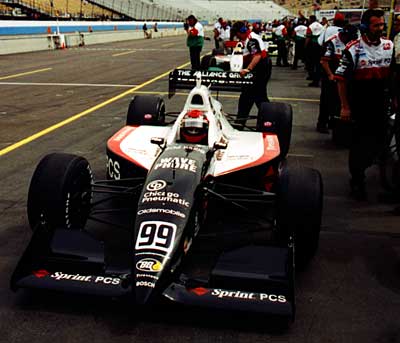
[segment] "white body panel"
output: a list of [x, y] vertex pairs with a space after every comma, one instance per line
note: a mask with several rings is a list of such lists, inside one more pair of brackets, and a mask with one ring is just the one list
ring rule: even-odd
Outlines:
[[140, 126], [136, 127], [126, 126], [114, 135], [108, 142], [109, 149], [119, 155], [148, 170], [150, 169], [161, 150], [157, 145], [151, 143], [151, 138], [155, 137], [164, 138], [167, 146], [176, 143], [180, 143], [180, 127], [182, 119], [189, 110], [195, 109], [204, 111], [209, 122], [208, 146], [211, 150], [216, 142], [228, 143], [226, 150], [219, 150], [215, 153], [206, 175], [217, 176], [263, 164], [278, 156], [280, 152], [277, 135], [258, 132], [249, 132], [236, 130], [231, 126], [222, 110], [222, 106], [220, 102], [211, 97], [210, 91], [203, 85], [198, 84], [189, 94], [186, 102], [182, 111], [173, 125], [164, 127], [156, 126]]

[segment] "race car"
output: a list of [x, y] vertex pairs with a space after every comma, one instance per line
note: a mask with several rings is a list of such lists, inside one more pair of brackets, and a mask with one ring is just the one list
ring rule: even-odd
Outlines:
[[277, 56], [278, 52], [278, 47], [275, 40], [274, 39], [273, 34], [274, 33], [265, 31], [261, 33], [261, 37], [265, 44], [265, 47], [268, 52], [270, 56]]
[[253, 76], [250, 72], [243, 79], [238, 72], [215, 72], [184, 70], [174, 70], [169, 77], [170, 97], [179, 89], [191, 89], [181, 112], [166, 112], [164, 99], [157, 97], [135, 95], [130, 104], [125, 125], [107, 141], [107, 179], [95, 180], [88, 162], [84, 157], [62, 153], [49, 154], [40, 161], [32, 177], [28, 194], [27, 213], [33, 235], [11, 278], [11, 289], [36, 288], [126, 298], [137, 304], [145, 306], [163, 299], [182, 304], [268, 314], [290, 321], [295, 317], [294, 270], [306, 266], [317, 250], [322, 212], [322, 181], [318, 170], [303, 168], [290, 168], [286, 160], [290, 144], [292, 124], [292, 108], [285, 103], [263, 103], [257, 115], [249, 119], [257, 121], [255, 127], [243, 125], [239, 131], [230, 122], [238, 118], [224, 112], [221, 103], [212, 96], [212, 91], [238, 91], [253, 84]]
[[240, 71], [243, 67], [243, 43], [236, 41], [224, 41], [224, 47], [217, 49], [213, 49], [211, 54], [206, 55], [202, 57], [201, 62], [201, 70], [209, 70], [209, 68], [213, 68], [214, 71], [216, 68], [220, 68], [216, 70], [233, 71]]

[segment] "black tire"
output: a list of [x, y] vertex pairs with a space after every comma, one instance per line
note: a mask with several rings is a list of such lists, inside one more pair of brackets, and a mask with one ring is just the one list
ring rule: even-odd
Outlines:
[[257, 121], [257, 131], [264, 132], [268, 132], [277, 134], [279, 142], [280, 148], [280, 158], [285, 158], [289, 150], [290, 146], [292, 127], [292, 117], [293, 117], [291, 105], [283, 103], [272, 103], [266, 102], [261, 104], [258, 112]]
[[284, 167], [281, 172], [279, 177], [277, 193], [277, 233], [278, 241], [282, 244], [288, 244], [291, 236], [294, 238], [295, 255], [295, 263], [300, 269], [304, 268], [317, 251], [319, 240], [322, 212], [322, 200], [323, 188], [321, 175], [317, 170], [308, 168], [298, 168], [291, 170]]
[[214, 49], [216, 48], [212, 49], [212, 56], [220, 55], [224, 55], [225, 53], [224, 48], [222, 48]]
[[201, 70], [203, 70], [207, 71], [210, 66], [211, 60], [211, 59], [215, 58], [211, 55], [205, 55], [201, 60], [200, 66]]
[[131, 101], [128, 110], [126, 124], [131, 126], [136, 125], [154, 125], [156, 126], [165, 124], [165, 105], [164, 100], [160, 97], [156, 96], [136, 95]]
[[91, 185], [93, 177], [88, 161], [85, 158], [70, 154], [58, 153], [53, 153], [46, 156], [41, 160], [36, 168], [31, 180], [29, 190], [27, 208], [29, 223], [33, 231], [40, 222], [45, 222], [52, 228], [83, 229], [88, 218], [92, 195], [92, 189]]

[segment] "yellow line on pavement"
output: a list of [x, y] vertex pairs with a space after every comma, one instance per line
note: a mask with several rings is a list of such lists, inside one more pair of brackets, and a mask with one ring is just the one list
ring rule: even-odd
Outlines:
[[[82, 112], [72, 116], [58, 123], [17, 142], [1, 150], [0, 151], [0, 157], [31, 142], [62, 127], [83, 117], [116, 101], [146, 86], [168, 75], [173, 70], [171, 69], [166, 72], [155, 77], [114, 97], [107, 100], [101, 103]], [[183, 68], [189, 64], [189, 62], [177, 67], [177, 69]]]
[[113, 54], [112, 57], [122, 56], [123, 55], [130, 54], [136, 52], [135, 50], [133, 51], [129, 51], [116, 54]]
[[0, 77], [0, 80], [3, 80], [18, 77], [42, 72], [52, 70], [52, 68], [42, 68], [44, 69], [40, 69], [27, 72], [15, 74], [6, 76]]

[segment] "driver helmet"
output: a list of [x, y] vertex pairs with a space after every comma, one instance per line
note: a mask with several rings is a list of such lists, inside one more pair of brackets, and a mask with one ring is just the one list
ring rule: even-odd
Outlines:
[[181, 122], [180, 135], [181, 140], [188, 143], [198, 143], [196, 144], [203, 143], [207, 139], [209, 123], [203, 111], [197, 110], [189, 110], [184, 117]]

